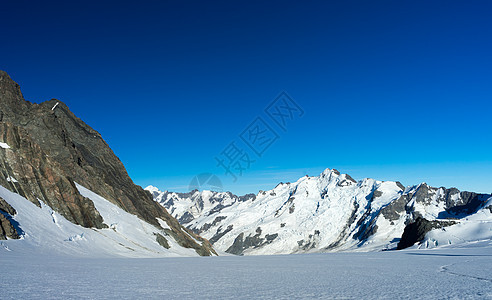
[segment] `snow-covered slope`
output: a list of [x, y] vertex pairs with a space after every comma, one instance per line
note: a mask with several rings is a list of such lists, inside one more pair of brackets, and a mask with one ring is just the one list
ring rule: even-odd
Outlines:
[[219, 193], [208, 191], [195, 191], [185, 194], [166, 192], [161, 192], [153, 186], [147, 188], [153, 195], [155, 200], [167, 208], [169, 212], [184, 225], [208, 239], [216, 249], [235, 254], [279, 254], [326, 251], [357, 250], [365, 251], [395, 248], [407, 224], [411, 222], [419, 215], [429, 220], [449, 218], [460, 218], [474, 213], [483, 206], [490, 195], [481, 195], [450, 189], [429, 187], [426, 183], [415, 186], [405, 187], [398, 182], [384, 182], [371, 179], [356, 181], [346, 174], [341, 174], [336, 170], [327, 169], [317, 177], [304, 177], [293, 183], [281, 183], [269, 191], [260, 191], [256, 196], [250, 195], [240, 197], [227, 193]]
[[440, 246], [462, 244], [479, 241], [490, 241], [492, 238], [492, 198], [489, 198], [485, 203], [482, 208], [475, 213], [461, 219], [455, 224], [448, 227], [441, 228], [430, 231], [420, 245], [416, 246], [418, 248], [435, 248]]
[[[174, 239], [163, 230], [156, 227], [125, 211], [84, 187], [76, 185], [82, 195], [92, 200], [96, 208], [109, 228], [99, 229], [83, 227], [70, 222], [41, 201], [41, 208], [37, 206], [27, 199], [0, 186], [0, 197], [7, 201], [17, 212], [12, 218], [16, 228], [21, 237], [17, 240], [11, 239], [0, 241], [0, 252], [9, 251], [20, 253], [54, 254], [53, 253], [70, 255], [94, 257], [119, 256], [128, 257], [155, 257], [178, 256], [199, 256], [195, 250], [181, 247]], [[164, 238], [170, 249], [165, 248], [157, 242], [157, 238], [160, 234], [161, 244]], [[169, 226], [162, 220], [161, 225], [164, 229]]]
[[[108, 227], [90, 197], [84, 197], [76, 186], [76, 182], [91, 190], [118, 207], [173, 237], [181, 247], [194, 249], [198, 254], [206, 256], [216, 254], [209, 242], [181, 226], [166, 210], [152, 199], [151, 195], [133, 182], [122, 163], [99, 133], [70, 111], [69, 107], [61, 101], [54, 99], [40, 103], [33, 103], [25, 100], [17, 83], [13, 81], [7, 73], [0, 70], [0, 186], [25, 198], [38, 207], [47, 206], [68, 221], [89, 229], [104, 229]], [[0, 240], [20, 238], [10, 219], [15, 212], [8, 202], [0, 199], [0, 225]], [[168, 246], [165, 238], [158, 235], [156, 239], [164, 246]], [[26, 212], [19, 210], [20, 215]]]
[[492, 293], [492, 244], [490, 241], [435, 249], [392, 251], [361, 253], [334, 253], [269, 256], [226, 256], [209, 258], [125, 259], [91, 259], [53, 256], [25, 255], [20, 256], [12, 252], [0, 254], [2, 288], [1, 299], [207, 299], [422, 299], [492, 299]]
[[208, 215], [239, 202], [250, 201], [255, 199], [255, 194], [249, 194], [242, 196], [237, 196], [229, 192], [217, 192], [205, 190], [201, 191], [195, 190], [188, 193], [161, 192], [155, 186], [149, 186], [145, 189], [153, 194], [154, 200], [162, 204], [171, 214], [177, 218], [180, 223], [187, 223], [196, 218], [205, 214]]

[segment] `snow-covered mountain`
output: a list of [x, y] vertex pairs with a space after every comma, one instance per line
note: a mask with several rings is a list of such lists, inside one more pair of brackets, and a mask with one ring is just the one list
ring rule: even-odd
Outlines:
[[[41, 201], [41, 208], [23, 197], [0, 186], [0, 199], [4, 199], [0, 209], [2, 216], [6, 216], [14, 226], [19, 238], [0, 241], [0, 250], [12, 251], [19, 254], [55, 255], [53, 254], [87, 257], [160, 257], [183, 256], [199, 256], [195, 250], [181, 247], [170, 232], [170, 228], [163, 219], [158, 219], [163, 228], [156, 227], [127, 212], [100, 196], [78, 184], [77, 188], [81, 194], [91, 200], [100, 214], [108, 228], [88, 228], [72, 223]], [[10, 210], [11, 214], [5, 213], [6, 207]]]
[[38, 104], [25, 101], [18, 85], [4, 72], [0, 70], [0, 229], [1, 251], [58, 252], [70, 254], [101, 256], [111, 255], [140, 256], [216, 255], [216, 249], [234, 254], [271, 254], [349, 250], [373, 250], [403, 248], [422, 241], [421, 246], [429, 247], [490, 238], [492, 207], [490, 195], [461, 192], [456, 189], [434, 188], [424, 184], [406, 187], [397, 182], [384, 182], [371, 179], [356, 181], [348, 175], [327, 169], [317, 177], [304, 177], [293, 183], [280, 184], [272, 190], [242, 196], [208, 191], [184, 193], [161, 192], [151, 186], [146, 191], [132, 182], [123, 165], [103, 139], [100, 134], [74, 115], [64, 103], [54, 99]]
[[4, 72], [0, 70], [0, 240], [6, 240], [3, 244], [5, 249], [23, 249], [34, 245], [39, 248], [32, 251], [52, 251], [92, 253], [96, 255], [110, 253], [133, 256], [174, 255], [216, 255], [209, 242], [182, 226], [161, 206], [154, 201], [149, 193], [133, 183], [124, 166], [99, 133], [74, 115], [64, 103], [55, 99], [37, 104], [24, 100], [19, 86]]
[[[160, 192], [157, 188], [150, 186], [145, 189], [153, 194], [154, 199], [162, 205], [184, 225], [209, 240], [216, 249], [234, 254], [280, 254], [327, 251], [356, 250], [365, 251], [396, 248], [407, 225], [419, 219], [436, 222], [417, 226], [420, 231], [424, 229], [424, 234], [433, 229], [425, 245], [434, 246], [442, 242], [438, 231], [461, 232], [454, 238], [448, 238], [448, 243], [484, 238], [492, 238], [492, 214], [491, 195], [483, 195], [451, 189], [431, 187], [424, 183], [414, 186], [404, 187], [401, 183], [389, 181], [384, 182], [368, 178], [358, 181], [346, 174], [341, 174], [336, 170], [327, 169], [317, 177], [306, 176], [293, 183], [281, 183], [269, 191], [260, 191], [256, 196], [251, 194], [239, 197], [227, 192], [197, 191], [186, 193]], [[468, 234], [466, 230], [454, 228], [470, 228], [479, 227], [482, 233], [478, 235]]]

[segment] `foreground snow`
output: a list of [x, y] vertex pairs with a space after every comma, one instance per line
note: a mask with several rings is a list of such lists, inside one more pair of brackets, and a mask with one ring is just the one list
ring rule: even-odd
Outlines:
[[[0, 197], [4, 198], [18, 213], [12, 218], [17, 223], [18, 231], [21, 235], [21, 240], [14, 240], [0, 241], [0, 257], [9, 252], [24, 254], [36, 253], [42, 255], [57, 253], [75, 256], [100, 257], [152, 257], [175, 256], [198, 256], [194, 250], [181, 247], [172, 237], [166, 235], [163, 231], [116, 206], [100, 196], [81, 186], [76, 185], [82, 195], [91, 199], [103, 218], [104, 222], [110, 228], [102, 229], [85, 228], [72, 223], [40, 201], [41, 209], [23, 197], [0, 186]], [[170, 249], [165, 249], [156, 242], [156, 233], [164, 235], [170, 245]], [[166, 222], [162, 221], [161, 225], [166, 226]]]
[[335, 253], [274, 256], [253, 256], [141, 259], [118, 258], [102, 259], [24, 255], [13, 252], [0, 253], [2, 292], [2, 299], [16, 298], [59, 299], [80, 298], [115, 299], [119, 298], [130, 299], [152, 298], [159, 299], [213, 299], [217, 298], [264, 299], [320, 298], [333, 299], [492, 299], [492, 244], [489, 240], [465, 245], [437, 249], [392, 251], [361, 253]]

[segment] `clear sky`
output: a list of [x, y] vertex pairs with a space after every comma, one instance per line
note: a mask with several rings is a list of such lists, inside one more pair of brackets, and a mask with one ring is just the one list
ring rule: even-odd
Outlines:
[[[153, 184], [164, 190], [186, 191], [193, 176], [202, 173], [217, 174], [225, 189], [237, 193], [256, 192], [260, 189], [271, 189], [280, 181], [294, 181], [305, 174], [318, 175], [324, 168], [335, 168], [357, 179], [368, 177], [384, 180], [398, 180], [407, 185], [425, 182], [435, 186], [455, 187], [480, 192], [492, 192], [492, 1], [162, 1], [33, 2], [22, 1], [3, 1], [0, 7], [1, 32], [0, 49], [0, 67], [19, 83], [27, 101], [40, 102], [54, 98], [64, 101], [76, 115], [100, 132], [121, 160], [136, 183], [143, 186]], [[295, 102], [290, 102], [274, 101], [283, 90]], [[220, 160], [237, 178], [236, 182], [219, 164]], [[285, 120], [279, 124], [264, 111], [270, 106], [271, 116]], [[286, 104], [297, 103], [296, 110], [285, 110]]]

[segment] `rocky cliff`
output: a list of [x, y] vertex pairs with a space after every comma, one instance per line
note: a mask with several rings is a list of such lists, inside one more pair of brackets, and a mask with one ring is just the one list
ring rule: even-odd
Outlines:
[[78, 192], [75, 182], [102, 196], [126, 211], [157, 227], [163, 228], [156, 218], [164, 220], [169, 227], [164, 230], [183, 247], [193, 248], [201, 255], [209, 255], [215, 253], [209, 242], [183, 227], [160, 205], [153, 200], [150, 194], [132, 182], [123, 165], [103, 139], [100, 134], [74, 115], [64, 103], [55, 99], [38, 104], [25, 101], [18, 84], [13, 81], [6, 72], [0, 71], [0, 146], [0, 184], [11, 191], [19, 194], [39, 206], [42, 201], [73, 223], [92, 228], [104, 228], [108, 226], [96, 209], [93, 202]]

